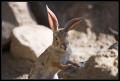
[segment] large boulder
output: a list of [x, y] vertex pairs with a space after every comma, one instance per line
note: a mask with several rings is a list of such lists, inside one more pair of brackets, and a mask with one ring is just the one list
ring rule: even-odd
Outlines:
[[53, 34], [52, 30], [42, 25], [24, 25], [19, 27], [18, 27], [13, 30], [12, 40], [11, 47], [11, 52], [13, 56], [17, 57], [31, 59], [29, 60], [35, 61], [37, 57], [39, 57], [51, 44], [52, 46], [53, 38]]

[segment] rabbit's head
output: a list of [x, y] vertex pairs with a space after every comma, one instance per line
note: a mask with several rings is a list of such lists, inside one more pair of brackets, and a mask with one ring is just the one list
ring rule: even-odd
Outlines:
[[[60, 59], [59, 60], [67, 61], [67, 59], [65, 60], [63, 60], [67, 57], [65, 56], [69, 57], [68, 54], [69, 56], [68, 51], [70, 52], [69, 43], [69, 42], [67, 38], [69, 36], [67, 35], [68, 31], [69, 31], [76, 28], [77, 26], [78, 28], [78, 26], [83, 19], [81, 17], [75, 18], [72, 19], [67, 22], [64, 26], [65, 27], [59, 28], [59, 25], [58, 20], [56, 16], [48, 7], [49, 6], [45, 6], [47, 7], [48, 16], [48, 20], [50, 28], [53, 30], [53, 44], [52, 45], [53, 47], [58, 49], [64, 51], [64, 57], [62, 53], [61, 56], [58, 55]], [[61, 57], [62, 55], [62, 59]], [[66, 54], [68, 55], [65, 55]]]

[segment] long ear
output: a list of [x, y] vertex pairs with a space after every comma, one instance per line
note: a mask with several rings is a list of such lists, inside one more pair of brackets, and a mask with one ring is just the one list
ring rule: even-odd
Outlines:
[[76, 28], [77, 26], [78, 28], [78, 24], [79, 25], [82, 20], [83, 22], [83, 18], [79, 17], [80, 18], [74, 18], [70, 20], [66, 23], [64, 27], [65, 27], [65, 31], [68, 31]]
[[54, 13], [49, 9], [47, 5], [46, 6], [48, 14], [48, 21], [50, 26], [53, 31], [59, 30], [58, 29], [58, 24], [59, 26], [58, 21], [58, 20]]

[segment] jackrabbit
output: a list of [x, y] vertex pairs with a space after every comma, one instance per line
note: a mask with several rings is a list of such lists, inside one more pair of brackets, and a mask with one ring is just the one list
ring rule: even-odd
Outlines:
[[44, 50], [44, 53], [40, 55], [40, 56], [35, 64], [32, 69], [29, 77], [31, 79], [52, 79], [55, 73], [59, 71], [59, 69], [63, 69], [65, 65], [62, 65], [60, 62], [61, 58], [62, 60], [63, 54], [64, 56], [66, 52], [70, 52], [69, 45], [67, 37], [67, 32], [72, 29], [73, 29], [79, 25], [81, 21], [81, 18], [74, 18], [67, 22], [64, 26], [64, 28], [62, 28], [58, 29], [59, 24], [58, 21], [58, 20], [56, 16], [48, 7], [49, 6], [46, 6], [48, 14], [48, 19], [50, 27], [53, 31], [53, 44], [50, 46], [49, 46], [48, 50], [47, 48], [45, 52]]

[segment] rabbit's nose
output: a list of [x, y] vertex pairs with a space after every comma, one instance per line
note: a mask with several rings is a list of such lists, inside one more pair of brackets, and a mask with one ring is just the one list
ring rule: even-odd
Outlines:
[[66, 44], [63, 43], [61, 46], [62, 49], [66, 50], [67, 47]]
[[64, 49], [65, 51], [67, 47], [66, 44], [63, 44]]

